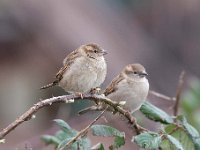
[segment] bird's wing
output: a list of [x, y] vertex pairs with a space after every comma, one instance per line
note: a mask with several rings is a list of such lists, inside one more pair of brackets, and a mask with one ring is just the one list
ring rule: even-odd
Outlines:
[[60, 69], [56, 75], [56, 78], [59, 82], [63, 77], [63, 75], [68, 68], [70, 68], [70, 66], [74, 63], [75, 59], [81, 56], [80, 52], [78, 52], [78, 49], [72, 52], [64, 59], [63, 64], [64, 66]]
[[104, 92], [105, 96], [106, 96], [116, 91], [118, 87], [118, 85], [117, 87], [118, 83], [124, 79], [124, 78], [121, 74], [119, 75], [113, 79], [109, 86], [106, 88]]

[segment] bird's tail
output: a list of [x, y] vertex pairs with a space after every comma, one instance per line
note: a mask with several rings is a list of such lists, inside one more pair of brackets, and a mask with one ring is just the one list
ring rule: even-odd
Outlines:
[[41, 89], [46, 89], [54, 86], [58, 84], [58, 81], [57, 80], [53, 82], [40, 88]]

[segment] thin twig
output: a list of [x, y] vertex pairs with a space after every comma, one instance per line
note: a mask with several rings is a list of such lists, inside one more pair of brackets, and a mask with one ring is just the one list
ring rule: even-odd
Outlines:
[[50, 106], [55, 103], [72, 103], [76, 100], [82, 101], [83, 100], [86, 99], [94, 102], [99, 101], [101, 101], [106, 104], [112, 107], [119, 113], [126, 117], [133, 126], [135, 129], [137, 134], [141, 133], [143, 131], [148, 130], [146, 129], [137, 124], [135, 119], [131, 114], [130, 112], [126, 110], [119, 106], [118, 107], [118, 103], [109, 99], [102, 95], [96, 95], [88, 94], [84, 94], [83, 97], [84, 99], [81, 99], [81, 96], [79, 95], [66, 95], [55, 97], [54, 97], [40, 101], [33, 106], [27, 111], [19, 117], [13, 122], [7, 126], [7, 127], [0, 131], [0, 139], [3, 139], [4, 137], [18, 126], [24, 122], [29, 120], [33, 117], [36, 112], [43, 108], [47, 106]]
[[64, 145], [59, 149], [57, 150], [64, 150], [64, 148], [66, 148], [72, 144], [80, 137], [86, 134], [92, 125], [96, 123], [103, 115], [105, 112], [107, 108], [105, 110], [100, 113], [101, 114], [97, 116], [87, 127], [83, 129], [73, 138], [67, 143]]
[[174, 114], [173, 112], [174, 116], [176, 116], [178, 115], [178, 111], [180, 99], [181, 94], [183, 87], [184, 80], [185, 76], [185, 71], [182, 71], [179, 77], [179, 81], [176, 94], [176, 99], [175, 104], [173, 108], [174, 108]]
[[177, 124], [173, 124], [176, 126], [173, 130], [172, 128], [172, 131], [167, 134], [171, 135], [175, 132], [180, 129], [182, 129], [182, 127]]
[[151, 94], [161, 99], [169, 101], [175, 101], [176, 100], [175, 97], [170, 97], [160, 93], [150, 90], [149, 93], [150, 94]]
[[80, 150], [80, 144], [81, 143], [77, 142], [77, 150]]
[[105, 109], [103, 105], [93, 105], [95, 106], [91, 106], [83, 109], [78, 112], [79, 115], [82, 115], [88, 112], [95, 111], [101, 111]]

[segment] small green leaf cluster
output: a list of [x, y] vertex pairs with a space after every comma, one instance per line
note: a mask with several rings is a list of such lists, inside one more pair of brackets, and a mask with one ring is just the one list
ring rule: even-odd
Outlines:
[[200, 119], [199, 115], [200, 111], [199, 112], [200, 104], [200, 80], [196, 79], [192, 79], [190, 83], [189, 82], [190, 86], [189, 90], [185, 91], [183, 95], [182, 101], [181, 102], [181, 106], [182, 114], [187, 118], [188, 122], [190, 122], [199, 132], [200, 130]]
[[[145, 102], [142, 106], [140, 110], [146, 117], [154, 121], [160, 122], [161, 123], [165, 126], [164, 130], [159, 133], [151, 132], [146, 132], [133, 137], [132, 141], [133, 141], [140, 147], [146, 149], [160, 149], [158, 148], [165, 150], [189, 150], [187, 149], [194, 150], [199, 150], [200, 148], [200, 136], [198, 132], [193, 126], [188, 123], [185, 117], [181, 116], [176, 117], [176, 118], [169, 115], [165, 112], [153, 105], [148, 102]], [[175, 118], [177, 121], [179, 122], [175, 122]]]
[[[156, 149], [171, 150], [184, 150], [188, 149], [193, 150], [200, 150], [200, 136], [197, 130], [193, 126], [188, 123], [186, 118], [182, 116], [172, 117], [162, 110], [153, 105], [146, 101], [142, 106], [140, 110], [146, 117], [154, 121], [162, 123], [166, 127], [160, 133], [152, 132], [151, 131], [142, 133], [136, 136], [133, 136], [132, 141], [136, 143], [140, 147], [146, 149], [153, 149], [158, 150]], [[70, 127], [67, 123], [59, 119], [54, 120], [61, 129], [54, 135], [45, 135], [42, 137], [43, 141], [47, 144], [53, 144], [58, 149], [62, 147], [78, 134], [78, 132]], [[94, 136], [114, 137], [114, 141], [112, 145], [110, 145], [109, 149], [118, 149], [125, 144], [125, 133], [118, 130], [110, 126], [104, 125], [92, 125], [91, 129]], [[71, 144], [69, 148], [72, 150], [80, 149], [81, 150], [86, 150], [91, 147], [89, 139], [84, 136], [79, 138], [75, 142]], [[90, 149], [94, 150], [105, 150], [103, 143], [98, 143]], [[177, 121], [179, 122], [175, 122], [175, 118]]]
[[124, 145], [125, 143], [125, 134], [124, 132], [120, 132], [120, 131], [112, 127], [105, 125], [94, 125], [91, 127], [93, 134], [93, 135], [98, 136], [110, 137], [114, 137], [114, 142], [110, 147], [110, 149], [117, 149]]
[[[62, 130], [58, 131], [55, 135], [44, 135], [42, 136], [42, 140], [47, 144], [51, 144], [55, 145], [56, 148], [59, 149], [62, 147], [78, 134], [78, 131], [75, 130], [70, 127], [65, 121], [58, 119], [54, 120], [56, 123], [61, 129]], [[90, 127], [94, 136], [113, 137], [114, 137], [114, 141], [112, 145], [110, 145], [110, 148], [114, 149], [118, 149], [119, 148], [123, 145], [125, 144], [125, 133], [118, 130], [112, 127], [105, 125], [94, 125]], [[88, 150], [91, 145], [88, 138], [84, 137], [80, 137], [80, 138], [69, 146], [68, 149], [75, 150], [76, 150], [79, 148], [81, 150]], [[102, 143], [99, 143], [91, 148], [94, 150], [104, 150], [104, 147]]]
[[[195, 82], [190, 91], [186, 93], [183, 99], [181, 106], [184, 116], [172, 116], [150, 103], [146, 102], [141, 106], [140, 110], [147, 118], [156, 122], [160, 122], [163, 127], [158, 133], [150, 131], [146, 131], [136, 136], [133, 136], [132, 141], [140, 147], [144, 149], [160, 150], [200, 150], [200, 135], [198, 131], [200, 128], [200, 121], [199, 116], [197, 117], [198, 112], [200, 107], [200, 82]], [[54, 135], [45, 135], [41, 138], [48, 144], [53, 144], [57, 148], [61, 147], [68, 142], [78, 134], [78, 132], [70, 127], [67, 123], [62, 120], [58, 119], [54, 121], [60, 126], [61, 130]], [[92, 125], [91, 129], [94, 136], [113, 137], [114, 139], [113, 143], [110, 145], [109, 149], [118, 149], [125, 144], [125, 133], [118, 130], [110, 126], [102, 125]], [[92, 147], [87, 137], [81, 137], [68, 147], [72, 150], [77, 150], [79, 144], [79, 149], [82, 150], [92, 149], [93, 150], [105, 150], [103, 143], [98, 143]], [[192, 123], [193, 125], [189, 124]], [[195, 125], [195, 127], [192, 126]]]
[[[77, 131], [73, 129], [64, 121], [60, 119], [55, 119], [56, 124], [61, 128], [55, 135], [44, 135], [42, 136], [42, 140], [47, 144], [51, 144], [55, 145], [56, 148], [59, 149], [77, 135], [78, 131]], [[90, 146], [90, 141], [86, 137], [82, 137], [69, 146], [69, 149], [76, 150], [78, 149], [78, 145], [80, 150], [87, 150]]]

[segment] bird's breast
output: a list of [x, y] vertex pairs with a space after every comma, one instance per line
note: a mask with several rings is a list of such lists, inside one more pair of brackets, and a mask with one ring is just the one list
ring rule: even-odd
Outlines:
[[119, 83], [117, 90], [109, 95], [108, 94], [108, 98], [112, 99], [113, 100], [118, 102], [122, 101], [126, 101], [126, 102], [125, 106], [129, 108], [131, 110], [135, 110], [139, 108], [146, 99], [148, 93], [149, 87], [148, 81], [144, 81], [146, 82], [135, 82], [131, 83], [123, 82]]
[[[96, 86], [100, 84], [105, 80], [102, 81], [102, 79], [100, 78], [101, 81], [97, 81], [98, 80], [98, 75], [100, 75], [105, 69], [104, 70], [105, 65], [102, 61], [98, 62], [89, 61], [83, 57], [80, 58], [78, 58], [73, 64], [72, 63], [68, 70], [66, 70], [61, 81], [59, 85], [67, 91], [86, 92], [87, 92], [92, 88], [98, 87]], [[104, 77], [103, 77], [104, 79], [106, 78]]]

